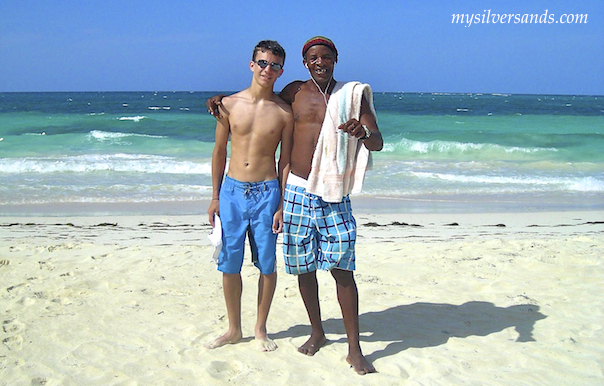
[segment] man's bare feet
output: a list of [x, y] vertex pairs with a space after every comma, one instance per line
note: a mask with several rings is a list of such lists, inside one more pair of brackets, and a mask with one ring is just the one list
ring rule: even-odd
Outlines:
[[321, 334], [320, 335], [316, 334], [318, 335], [313, 335], [301, 346], [298, 349], [299, 352], [306, 355], [311, 356], [315, 355], [315, 353], [319, 351], [320, 348], [326, 343], [326, 339], [325, 335]]
[[272, 340], [267, 337], [261, 338], [256, 337], [255, 341], [257, 347], [260, 351], [265, 352], [275, 351], [278, 347], [276, 343]]
[[363, 375], [370, 373], [375, 373], [376, 371], [372, 364], [370, 364], [362, 354], [358, 354], [354, 355], [353, 354], [349, 354], [346, 360], [354, 369], [358, 374]]
[[206, 344], [205, 347], [209, 349], [214, 349], [229, 344], [233, 344], [241, 340], [242, 336], [241, 330], [233, 333], [229, 332], [219, 337], [213, 341]]
[[274, 341], [269, 338], [266, 329], [266, 325], [260, 325], [260, 327], [257, 326], [255, 329], [255, 339], [256, 345], [259, 350], [263, 352], [268, 352], [276, 350], [278, 346]]

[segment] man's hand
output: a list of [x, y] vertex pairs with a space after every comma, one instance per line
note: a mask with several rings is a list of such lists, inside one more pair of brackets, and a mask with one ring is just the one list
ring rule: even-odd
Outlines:
[[340, 125], [338, 128], [344, 132], [348, 133], [348, 134], [357, 138], [362, 138], [366, 137], [366, 133], [364, 128], [362, 124], [356, 119], [350, 119], [350, 120]]
[[222, 99], [226, 96], [221, 94], [220, 94], [215, 96], [214, 96], [206, 100], [206, 106], [207, 108], [209, 113], [216, 118], [221, 118], [220, 112], [219, 111], [219, 107], [221, 104]]
[[212, 228], [214, 228], [215, 224], [214, 221], [214, 215], [217, 214], [219, 215], [219, 200], [217, 200], [213, 199], [208, 209], [209, 221]]
[[280, 209], [275, 212], [273, 219], [273, 224], [272, 229], [273, 233], [277, 234], [282, 232], [283, 226], [283, 211], [284, 210]]

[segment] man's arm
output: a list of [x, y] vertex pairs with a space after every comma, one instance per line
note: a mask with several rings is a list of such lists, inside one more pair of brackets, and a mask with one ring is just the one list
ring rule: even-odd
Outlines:
[[369, 138], [364, 139], [364, 143], [368, 150], [373, 151], [378, 151], [382, 150], [383, 146], [383, 139], [378, 127], [375, 117], [370, 108], [369, 103], [363, 95], [361, 104], [360, 123], [368, 128], [370, 134]]
[[273, 219], [273, 233], [279, 233], [282, 231], [283, 223], [283, 201], [286, 183], [290, 168], [291, 155], [293, 144], [293, 130], [294, 122], [292, 113], [288, 113], [284, 128], [282, 132], [280, 148], [280, 154], [278, 164], [278, 177], [281, 189], [281, 198], [276, 212]]
[[217, 119], [215, 134], [215, 144], [212, 156], [212, 200], [208, 209], [209, 221], [212, 227], [214, 227], [214, 215], [219, 213], [219, 203], [220, 189], [222, 182], [226, 165], [227, 157], [227, 145], [230, 131], [230, 127], [227, 114], [223, 113], [221, 117]]
[[[376, 120], [370, 108], [369, 103], [363, 95], [361, 104], [361, 108], [359, 120], [351, 119], [338, 127], [342, 130], [350, 135], [363, 140], [368, 150], [373, 151], [380, 151], [383, 147], [383, 139], [381, 134], [379, 131]], [[369, 136], [367, 139], [367, 134], [363, 126], [367, 127], [369, 131]]]
[[290, 83], [286, 86], [285, 86], [281, 92], [280, 91], [279, 97], [284, 100], [287, 104], [292, 105], [295, 99], [295, 97], [296, 93], [300, 90], [300, 86], [305, 82], [298, 80], [297, 80]]
[[219, 111], [219, 106], [221, 106], [222, 100], [226, 95], [220, 94], [218, 94], [206, 100], [206, 106], [209, 113], [216, 118], [221, 118], [220, 109]]
[[[221, 113], [219, 108], [222, 104], [222, 100], [226, 95], [222, 94], [218, 94], [211, 97], [206, 100], [206, 107], [209, 113], [216, 118], [221, 118]], [[295, 94], [299, 90], [300, 84], [305, 82], [297, 80], [292, 82], [285, 87], [279, 95], [287, 104], [291, 105], [293, 102]]]

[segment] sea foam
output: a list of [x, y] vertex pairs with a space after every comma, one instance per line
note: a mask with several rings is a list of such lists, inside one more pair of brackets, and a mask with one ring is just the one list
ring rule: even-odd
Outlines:
[[2, 172], [8, 174], [31, 173], [47, 174], [56, 173], [90, 173], [103, 171], [157, 174], [185, 174], [211, 175], [211, 162], [195, 162], [188, 160], [180, 160], [171, 157], [147, 155], [127, 154], [96, 155], [88, 154], [89, 155], [53, 157], [30, 157], [19, 159], [0, 159], [0, 168]]
[[133, 116], [131, 117], [125, 116], [123, 117], [117, 118], [118, 120], [123, 121], [131, 121], [138, 122], [142, 120], [148, 118], [145, 116]]
[[101, 141], [105, 141], [123, 138], [130, 137], [136, 137], [157, 138], [166, 138], [163, 136], [152, 135], [146, 134], [128, 133], [116, 132], [109, 132], [96, 130], [92, 130], [88, 135], [89, 139], [93, 139]]
[[435, 140], [426, 142], [411, 140], [404, 138], [398, 142], [385, 144], [382, 151], [402, 155], [407, 154], [411, 155], [415, 154], [435, 156], [438, 157], [447, 156], [452, 157], [468, 155], [475, 157], [509, 156], [514, 154], [523, 155], [527, 155], [541, 153], [555, 153], [560, 150], [552, 147], [543, 148], [533, 147], [505, 146], [496, 144], [484, 143], [464, 143], [452, 141]]

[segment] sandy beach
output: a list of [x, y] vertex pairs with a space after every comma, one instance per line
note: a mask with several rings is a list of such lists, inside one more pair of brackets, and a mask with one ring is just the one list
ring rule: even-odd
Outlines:
[[257, 273], [248, 261], [243, 265], [243, 342], [208, 351], [202, 345], [226, 330], [227, 322], [220, 273], [215, 270], [208, 238], [209, 224], [204, 216], [0, 217], [0, 385], [289, 385], [300, 384], [327, 385], [604, 385], [604, 298], [601, 291], [604, 280], [604, 211], [572, 212], [440, 214], [356, 214], [359, 229], [356, 278], [360, 296], [360, 320], [362, 349], [379, 373], [359, 377], [346, 363], [346, 339], [333, 281], [328, 272], [319, 274], [324, 325], [329, 341], [313, 358], [297, 353], [310, 329], [295, 277], [283, 273], [282, 252], [278, 249], [279, 280], [268, 324], [269, 333], [279, 347], [274, 353], [260, 353], [253, 342]]

